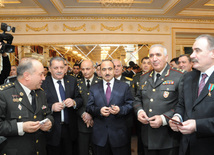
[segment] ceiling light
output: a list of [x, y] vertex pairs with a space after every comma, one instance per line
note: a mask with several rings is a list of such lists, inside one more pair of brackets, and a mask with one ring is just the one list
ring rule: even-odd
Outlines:
[[5, 7], [4, 2], [4, 0], [0, 0], [0, 8], [1, 8]]
[[78, 54], [78, 52], [77, 51], [73, 51], [72, 50], [73, 54]]

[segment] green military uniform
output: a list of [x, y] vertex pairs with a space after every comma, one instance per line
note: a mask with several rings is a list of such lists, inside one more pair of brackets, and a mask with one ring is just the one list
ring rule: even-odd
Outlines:
[[[83, 100], [83, 104], [82, 107], [79, 108], [77, 112], [78, 116], [78, 125], [79, 133], [78, 142], [80, 150], [79, 149], [79, 154], [81, 155], [85, 154], [88, 154], [89, 146], [88, 147], [90, 140], [92, 131], [92, 127], [87, 127], [83, 120], [81, 116], [82, 116], [85, 111], [86, 113], [86, 106], [88, 101], [89, 91], [85, 82], [85, 78], [80, 78], [82, 79], [78, 79], [77, 81], [79, 89], [79, 91]], [[94, 75], [93, 79], [91, 83], [91, 85], [93, 85], [97, 83], [101, 80], [100, 78]]]
[[45, 132], [39, 130], [33, 133], [26, 133], [22, 136], [18, 136], [18, 131], [17, 122], [36, 121], [40, 121], [48, 117], [53, 123], [53, 118], [47, 104], [46, 97], [44, 91], [40, 89], [35, 91], [36, 97], [36, 108], [35, 113], [32, 107], [25, 92], [18, 81], [16, 81], [13, 83], [5, 84], [0, 87], [0, 127], [1, 127], [0, 131], [0, 135], [1, 135], [7, 138], [6, 143], [4, 147], [0, 152], [0, 154], [17, 155], [37, 155], [35, 154], [46, 155], [46, 145]]
[[[179, 94], [181, 93], [183, 85], [183, 72], [175, 69], [170, 68], [168, 63], [159, 79], [154, 83], [154, 70], [148, 72], [141, 76], [139, 85], [135, 99], [134, 106], [135, 111], [138, 112], [138, 110], [143, 109], [146, 113], [149, 118], [156, 115], [160, 115], [164, 114], [172, 118], [174, 111], [174, 109], [179, 99]], [[161, 125], [160, 127], [156, 129], [152, 128], [149, 124], [142, 124], [141, 133], [143, 143], [146, 148], [147, 146], [149, 150], [153, 150], [168, 149], [180, 146], [179, 145], [179, 133], [172, 131], [168, 125], [164, 126]]]

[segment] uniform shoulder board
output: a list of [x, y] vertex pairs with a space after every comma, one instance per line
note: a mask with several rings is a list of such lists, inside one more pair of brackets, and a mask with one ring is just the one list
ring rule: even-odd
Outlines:
[[186, 70], [175, 68], [177, 67], [172, 67], [171, 69], [178, 72], [184, 73], [185, 71]]
[[124, 78], [130, 81], [133, 81], [133, 79], [129, 77], [126, 77]]
[[97, 79], [102, 80], [102, 78], [101, 77], [97, 77]]
[[4, 90], [8, 89], [12, 87], [14, 87], [15, 83], [6, 83], [8, 84], [4, 84], [0, 86], [0, 90]]
[[146, 74], [150, 72], [151, 70], [148, 71], [143, 73], [141, 76]]

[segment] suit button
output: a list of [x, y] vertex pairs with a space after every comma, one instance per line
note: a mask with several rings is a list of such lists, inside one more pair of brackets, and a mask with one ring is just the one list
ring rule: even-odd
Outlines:
[[149, 109], [149, 112], [152, 112], [152, 109]]
[[34, 119], [38, 118], [36, 117], [38, 116], [34, 115]]
[[36, 143], [40, 142], [38, 141], [40, 140], [36, 140]]
[[39, 155], [39, 152], [37, 152], [37, 155]]
[[155, 90], [157, 89], [153, 89], [153, 92], [157, 91]]
[[150, 102], [153, 102], [153, 99], [151, 97]]
[[23, 117], [19, 116], [19, 120], [20, 119]]

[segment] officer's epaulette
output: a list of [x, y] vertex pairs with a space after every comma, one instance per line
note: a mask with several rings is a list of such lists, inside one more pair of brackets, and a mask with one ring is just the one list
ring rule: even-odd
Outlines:
[[175, 68], [176, 67], [172, 67], [171, 70], [173, 70], [179, 72], [183, 74], [185, 71], [186, 70]]
[[14, 86], [16, 84], [14, 83], [6, 83], [8, 84], [4, 84], [0, 86], [0, 90], [5, 90]]
[[140, 76], [142, 76], [150, 72], [152, 70], [148, 70], [150, 71], [145, 72]]
[[77, 79], [78, 82], [83, 80], [81, 79]]
[[133, 81], [133, 79], [129, 77], [126, 77], [124, 78], [130, 81]]
[[102, 77], [98, 77], [97, 75], [97, 79], [102, 80]]

